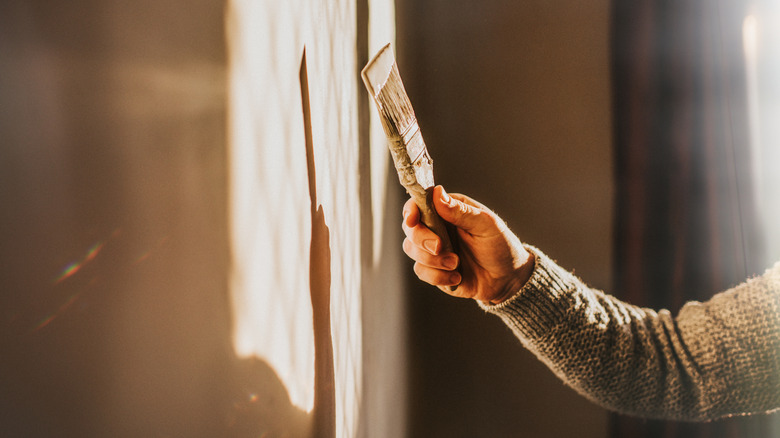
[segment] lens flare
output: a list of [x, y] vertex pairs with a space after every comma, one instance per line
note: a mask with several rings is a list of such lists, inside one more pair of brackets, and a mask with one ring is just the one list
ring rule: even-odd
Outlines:
[[90, 247], [85, 256], [81, 260], [75, 261], [66, 266], [54, 280], [53, 283], [57, 284], [71, 277], [81, 270], [87, 264], [95, 259], [105, 245], [105, 241], [101, 241], [96, 243]]
[[41, 330], [47, 326], [59, 316], [69, 309], [78, 299], [82, 294], [82, 292], [79, 292], [69, 297], [69, 298], [64, 304], [60, 306], [58, 310], [45, 318], [39, 322], [34, 331]]
[[169, 240], [170, 236], [165, 236], [160, 238], [152, 248], [136, 258], [133, 263], [134, 266], [145, 261], [157, 250], [165, 244]]

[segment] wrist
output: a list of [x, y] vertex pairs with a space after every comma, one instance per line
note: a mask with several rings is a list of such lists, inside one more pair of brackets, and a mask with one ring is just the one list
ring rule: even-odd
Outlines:
[[525, 285], [530, 279], [533, 274], [535, 266], [535, 256], [530, 252], [524, 249], [525, 260], [521, 261], [519, 266], [512, 274], [501, 291], [488, 301], [488, 304], [493, 305], [499, 304], [515, 296]]

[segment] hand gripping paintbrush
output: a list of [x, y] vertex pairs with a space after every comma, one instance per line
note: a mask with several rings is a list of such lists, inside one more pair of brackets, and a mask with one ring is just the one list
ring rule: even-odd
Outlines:
[[[421, 221], [441, 238], [441, 252], [453, 252], [453, 246], [445, 223], [436, 212], [432, 200], [434, 183], [433, 170], [433, 163], [421, 134], [413, 108], [403, 85], [390, 44], [386, 44], [362, 70], [361, 75], [368, 91], [376, 104], [384, 131], [388, 140], [388, 144], [400, 182], [415, 202], [421, 213]], [[457, 285], [449, 289], [454, 292]]]

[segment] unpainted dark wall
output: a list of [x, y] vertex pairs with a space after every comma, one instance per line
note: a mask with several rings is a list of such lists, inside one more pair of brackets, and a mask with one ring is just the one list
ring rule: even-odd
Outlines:
[[[466, 193], [494, 209], [524, 241], [536, 246], [596, 287], [609, 288], [611, 259], [612, 184], [611, 125], [608, 60], [608, 1], [480, 1], [398, 1], [399, 66], [435, 163], [436, 179], [450, 191]], [[411, 336], [410, 435], [417, 437], [449, 437], [454, 436], [605, 437], [608, 415], [564, 385], [517, 342], [497, 318], [485, 314], [473, 303], [452, 298], [410, 277]]]

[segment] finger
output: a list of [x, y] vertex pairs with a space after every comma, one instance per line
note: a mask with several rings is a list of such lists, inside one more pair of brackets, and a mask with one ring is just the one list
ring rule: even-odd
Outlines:
[[456, 271], [452, 271], [442, 270], [426, 266], [416, 262], [414, 266], [414, 271], [418, 278], [423, 281], [434, 286], [457, 286], [461, 281], [461, 275]]
[[406, 202], [403, 207], [403, 216], [404, 220], [409, 226], [413, 226], [417, 224], [420, 220], [420, 213], [419, 209], [413, 199], [409, 198]]
[[506, 227], [502, 220], [490, 210], [482, 204], [465, 195], [455, 194], [449, 194], [444, 190], [442, 186], [435, 186], [433, 196], [434, 206], [439, 214], [444, 220], [473, 235], [490, 235], [502, 232]]
[[408, 202], [404, 209], [405, 215], [404, 219], [402, 223], [402, 228], [407, 238], [416, 245], [423, 248], [431, 254], [435, 255], [438, 254], [441, 248], [441, 239], [431, 230], [419, 221], [419, 210], [416, 205], [408, 206]]
[[433, 255], [427, 251], [415, 245], [412, 241], [407, 238], [404, 241], [402, 246], [405, 253], [416, 262], [428, 267], [444, 270], [453, 270], [457, 268], [459, 263], [458, 256], [453, 253], [448, 253], [437, 255]]
[[[445, 192], [449, 195], [453, 198], [466, 204], [474, 207], [480, 210], [489, 211], [491, 210], [483, 204], [466, 195], [458, 193], [453, 193]], [[442, 193], [445, 193], [443, 186], [442, 188]]]

